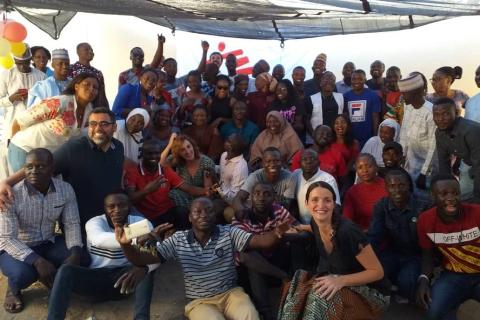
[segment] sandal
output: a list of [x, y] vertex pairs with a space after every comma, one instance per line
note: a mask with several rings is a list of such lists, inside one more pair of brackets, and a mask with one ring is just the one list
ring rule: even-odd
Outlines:
[[23, 298], [20, 292], [16, 294], [15, 294], [9, 289], [11, 288], [7, 288], [7, 290], [4, 302], [4, 308], [7, 312], [12, 313], [17, 313], [21, 312], [24, 308]]

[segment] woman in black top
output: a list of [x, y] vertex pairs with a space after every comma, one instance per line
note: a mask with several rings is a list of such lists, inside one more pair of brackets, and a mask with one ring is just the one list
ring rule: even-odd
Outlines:
[[370, 286], [383, 278], [383, 269], [365, 235], [356, 225], [342, 217], [335, 203], [335, 193], [331, 186], [323, 181], [312, 183], [306, 192], [306, 204], [313, 218], [311, 224], [308, 229], [313, 233], [318, 256], [318, 261], [312, 273], [301, 270], [297, 271], [291, 283], [280, 309], [279, 319], [377, 319], [388, 304], [389, 298]]

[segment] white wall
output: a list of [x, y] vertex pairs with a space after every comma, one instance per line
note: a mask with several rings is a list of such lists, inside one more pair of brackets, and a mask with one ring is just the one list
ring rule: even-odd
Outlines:
[[307, 78], [311, 77], [311, 64], [316, 55], [324, 51], [328, 57], [327, 68], [332, 71], [340, 78], [343, 63], [350, 60], [368, 73], [370, 63], [378, 58], [385, 62], [386, 66], [397, 65], [405, 75], [414, 70], [422, 71], [429, 79], [436, 68], [446, 65], [452, 66], [459, 65], [464, 68], [464, 77], [454, 84], [454, 88], [460, 88], [472, 96], [478, 91], [473, 80], [474, 70], [480, 63], [477, 59], [480, 48], [480, 39], [477, 32], [480, 21], [480, 17], [462, 17], [441, 22], [410, 30], [383, 33], [337, 36], [287, 41], [284, 49], [280, 48], [278, 41], [232, 39], [194, 34], [177, 31], [175, 36], [167, 29], [134, 17], [109, 15], [100, 15], [80, 13], [75, 16], [63, 31], [59, 40], [54, 40], [42, 31], [15, 13], [8, 16], [27, 26], [28, 34], [26, 41], [31, 45], [42, 45], [50, 49], [65, 48], [69, 50], [72, 63], [77, 59], [75, 48], [78, 42], [90, 42], [96, 55], [91, 64], [104, 72], [107, 94], [111, 104], [116, 94], [118, 73], [130, 67], [129, 50], [136, 45], [142, 47], [146, 54], [146, 63], [152, 59], [156, 46], [156, 33], [163, 33], [167, 39], [164, 53], [166, 57], [174, 56], [179, 62], [179, 76], [197, 67], [201, 53], [200, 40], [205, 39], [210, 42], [211, 51], [217, 50], [218, 43], [222, 41], [227, 45], [225, 51], [242, 48], [250, 60], [250, 66], [260, 58], [265, 58], [272, 67], [277, 63], [283, 63], [287, 70], [285, 74], [290, 75], [292, 66], [302, 65], [308, 70]]

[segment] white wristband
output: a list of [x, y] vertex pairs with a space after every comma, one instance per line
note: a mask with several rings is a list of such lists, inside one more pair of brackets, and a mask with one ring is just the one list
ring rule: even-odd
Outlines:
[[417, 282], [421, 282], [419, 281], [423, 278], [426, 279], [429, 284], [430, 282], [430, 280], [428, 276], [424, 274], [422, 274], [418, 277]]

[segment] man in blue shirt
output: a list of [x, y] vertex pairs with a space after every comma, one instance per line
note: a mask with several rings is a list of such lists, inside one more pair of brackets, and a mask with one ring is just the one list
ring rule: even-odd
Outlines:
[[233, 106], [233, 110], [232, 112], [233, 118], [227, 122], [223, 124], [220, 128], [220, 132], [223, 139], [226, 140], [231, 134], [237, 133], [241, 135], [244, 140], [249, 146], [252, 145], [259, 133], [259, 129], [257, 125], [251, 121], [248, 120], [246, 116], [247, 112], [247, 105], [242, 101], [236, 101]]
[[377, 134], [379, 123], [381, 108], [381, 101], [378, 95], [373, 91], [364, 87], [366, 79], [366, 75], [364, 71], [360, 69], [353, 71], [351, 84], [353, 89], [344, 94], [345, 109], [352, 123], [352, 125], [354, 136], [360, 143], [360, 147], [361, 149], [368, 139]]

